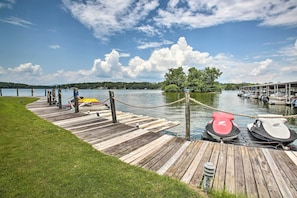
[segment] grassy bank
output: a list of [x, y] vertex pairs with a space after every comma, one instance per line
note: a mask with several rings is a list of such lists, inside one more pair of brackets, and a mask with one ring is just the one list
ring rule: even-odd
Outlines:
[[0, 97], [0, 137], [0, 197], [112, 197], [200, 197], [197, 193], [178, 181], [126, 164], [116, 158], [108, 156], [95, 150], [88, 144], [81, 141], [69, 132], [50, 123], [38, 117], [26, 109], [25, 105], [36, 100], [33, 98], [9, 97]]

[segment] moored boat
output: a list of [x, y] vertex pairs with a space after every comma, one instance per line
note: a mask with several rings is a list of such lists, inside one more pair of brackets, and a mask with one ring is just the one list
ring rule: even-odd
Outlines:
[[279, 144], [286, 145], [291, 143], [295, 140], [297, 139], [297, 135], [296, 132], [290, 129], [284, 124], [287, 120], [280, 115], [270, 114], [266, 115], [259, 115], [259, 119], [258, 117], [254, 122], [247, 125], [248, 130], [251, 134], [254, 137], [258, 139], [266, 142], [270, 142], [272, 144]]
[[226, 113], [220, 112], [214, 112], [212, 116], [213, 119], [206, 125], [205, 130], [203, 136], [203, 138], [220, 142], [227, 142], [237, 138], [240, 132], [239, 128], [238, 127], [232, 120], [234, 120], [234, 115]]

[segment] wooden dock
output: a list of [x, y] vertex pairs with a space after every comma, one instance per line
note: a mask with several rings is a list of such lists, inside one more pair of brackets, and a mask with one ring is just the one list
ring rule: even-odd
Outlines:
[[181, 181], [189, 185], [198, 187], [202, 184], [204, 163], [211, 162], [215, 165], [216, 170], [214, 178], [211, 185], [212, 189], [220, 191], [224, 189], [230, 193], [246, 197], [297, 197], [297, 152], [293, 151], [286, 151], [264, 148], [260, 148], [210, 142], [201, 140], [193, 141], [186, 141], [181, 138], [165, 134], [158, 133], [161, 131], [179, 124], [178, 123], [146, 116], [142, 116], [129, 113], [117, 112], [117, 117], [118, 123], [112, 123], [110, 111], [106, 110], [101, 110], [98, 114], [75, 113], [69, 110], [59, 109], [55, 106], [48, 106], [47, 102], [45, 98], [41, 99], [27, 106], [27, 108], [39, 116], [49, 121], [58, 126], [70, 131], [79, 138], [90, 144], [96, 149], [109, 155], [115, 156], [124, 162], [150, 170], [162, 175], [166, 175]]

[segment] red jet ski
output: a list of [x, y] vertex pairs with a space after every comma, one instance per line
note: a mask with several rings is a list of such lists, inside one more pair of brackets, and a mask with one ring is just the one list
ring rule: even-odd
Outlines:
[[233, 123], [234, 117], [234, 115], [226, 113], [220, 112], [214, 112], [212, 116], [213, 120], [208, 123], [205, 128], [205, 131], [203, 135], [205, 139], [211, 139], [220, 142], [230, 141], [238, 137], [240, 131], [237, 125], [238, 124]]

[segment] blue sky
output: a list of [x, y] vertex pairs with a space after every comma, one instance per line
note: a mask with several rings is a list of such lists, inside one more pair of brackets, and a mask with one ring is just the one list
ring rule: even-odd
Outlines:
[[33, 84], [42, 84], [46, 85], [85, 82], [120, 81], [129, 82], [138, 81], [159, 82], [164, 80], [164, 75], [170, 68], [183, 67], [185, 72], [192, 66], [202, 70], [206, 67], [215, 67], [224, 73], [218, 80], [222, 83], [236, 83], [247, 82], [256, 83], [297, 81], [297, 0], [251, 0], [247, 1], [183, 0], [85, 0], [0, 0], [0, 81]]

